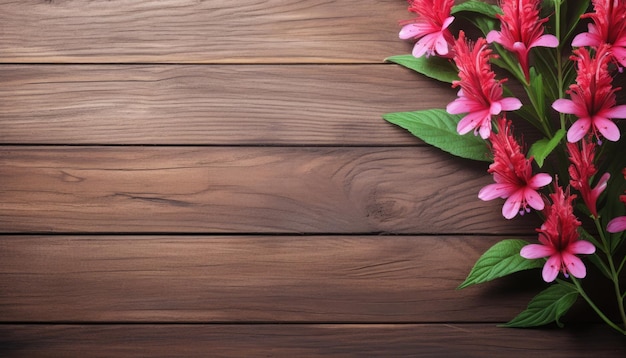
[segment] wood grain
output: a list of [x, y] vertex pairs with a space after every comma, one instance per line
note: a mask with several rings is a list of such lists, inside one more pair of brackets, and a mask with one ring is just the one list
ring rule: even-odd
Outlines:
[[129, 325], [14, 325], [0, 326], [0, 352], [12, 357], [57, 357], [61, 356], [120, 357], [169, 357], [174, 356], [197, 357], [441, 357], [527, 357], [539, 355], [568, 358], [597, 356], [602, 357], [622, 357], [626, 347], [626, 342], [622, 337], [606, 328], [592, 325], [585, 327], [570, 326], [566, 329], [521, 330], [498, 328], [491, 324], [365, 325]]
[[390, 55], [410, 52], [410, 45], [398, 39], [398, 20], [413, 17], [407, 11], [406, 2], [394, 0], [344, 0], [338, 1], [316, 0], [255, 0], [242, 2], [182, 0], [128, 0], [106, 1], [72, 0], [0, 1], [0, 62], [9, 63], [261, 63], [378, 63]]
[[[501, 201], [480, 202], [475, 193], [490, 181], [485, 164], [453, 159], [382, 120], [382, 113], [444, 107], [454, 96], [448, 85], [426, 80], [396, 65], [382, 64], [385, 57], [410, 52], [411, 44], [398, 39], [398, 20], [410, 18], [405, 0], [251, 0], [247, 2], [190, 0], [0, 0], [0, 356], [14, 357], [249, 357], [532, 356], [540, 354], [552, 357], [624, 357], [625, 339], [601, 325], [586, 306], [577, 305], [565, 317], [566, 329], [516, 330], [496, 328], [524, 308], [531, 297], [544, 287], [537, 269], [460, 291], [455, 290], [479, 255], [500, 239], [519, 234], [532, 241], [538, 222], [529, 217], [507, 221], [500, 216]], [[592, 286], [588, 291], [594, 298], [605, 292]], [[592, 271], [586, 281], [596, 283]]]
[[486, 163], [479, 166], [451, 158], [437, 149], [404, 147], [393, 148], [207, 147], [9, 147], [0, 147], [0, 231], [5, 232], [82, 232], [105, 233], [128, 232], [216, 233], [220, 232], [251, 233], [426, 233], [532, 233], [539, 223], [531, 220], [506, 220], [500, 216], [502, 201], [482, 202], [476, 198], [479, 189], [492, 181], [486, 170]]
[[524, 309], [533, 295], [544, 289], [539, 270], [460, 291], [455, 289], [465, 278], [477, 257], [503, 237], [396, 236], [21, 236], [3, 236], [0, 241], [0, 320], [6, 322], [350, 322], [506, 322]]
[[302, 145], [413, 145], [421, 142], [406, 132], [384, 121], [381, 117], [383, 113], [445, 107], [456, 95], [449, 85], [426, 79], [396, 65], [314, 66], [103, 66], [24, 66], [0, 65], [0, 143], [97, 144], [200, 144], [223, 145], [291, 144]]

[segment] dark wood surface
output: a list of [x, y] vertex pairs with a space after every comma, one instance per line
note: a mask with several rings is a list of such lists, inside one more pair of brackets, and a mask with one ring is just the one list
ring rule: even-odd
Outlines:
[[506, 356], [624, 357], [625, 339], [596, 323], [583, 307], [566, 317], [566, 329], [516, 330], [496, 327], [523, 309], [532, 295], [543, 288], [538, 270], [462, 291], [456, 290], [479, 255], [503, 237], [531, 238], [538, 223], [531, 217], [506, 222], [500, 215], [501, 202], [480, 202], [475, 195], [490, 180], [484, 163], [457, 160], [426, 145], [380, 118], [383, 113], [446, 106], [456, 91], [383, 61], [388, 56], [410, 52], [411, 45], [397, 39], [398, 20], [410, 18], [405, 0], [334, 1], [260, 0], [244, 1], [146, 0], [0, 1], [0, 357], [170, 356], [287, 357]]
[[152, 325], [121, 325], [117, 324], [87, 325], [0, 325], [1, 342], [8, 348], [4, 352], [14, 357], [54, 357], [65, 356], [122, 357], [171, 356], [198, 357], [396, 357], [480, 357], [491, 356], [524, 357], [539, 356], [568, 358], [573, 357], [622, 357], [626, 346], [623, 341], [618, 341], [606, 328], [596, 326], [570, 327], [566, 330], [545, 329], [539, 330], [508, 330], [496, 327], [492, 324], [432, 324], [294, 324]]

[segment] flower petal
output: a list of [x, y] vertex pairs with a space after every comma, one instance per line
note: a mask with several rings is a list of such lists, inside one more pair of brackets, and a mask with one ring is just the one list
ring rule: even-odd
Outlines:
[[540, 211], [544, 209], [545, 204], [542, 198], [538, 192], [528, 187], [524, 189], [524, 198], [530, 207], [531, 207], [536, 210]]
[[480, 109], [484, 109], [481, 104], [473, 100], [462, 96], [449, 103], [446, 107], [446, 111], [450, 114], [457, 114], [473, 112]]
[[570, 114], [577, 114], [579, 113], [579, 109], [577, 105], [572, 100], [566, 99], [558, 99], [552, 104], [552, 108], [561, 113]]
[[442, 32], [439, 32], [438, 36], [437, 36], [434, 44], [434, 48], [437, 54], [442, 55], [447, 55], [449, 50], [448, 49], [448, 44]]
[[492, 128], [490, 120], [484, 120], [480, 126], [478, 131], [481, 138], [486, 140], [490, 137]]
[[418, 23], [411, 23], [406, 25], [402, 27], [401, 31], [399, 33], [399, 38], [405, 40], [423, 36], [429, 33], [433, 32], [432, 26], [426, 23], [416, 22]]
[[626, 216], [621, 216], [613, 219], [608, 223], [607, 227], [607, 231], [611, 233], [615, 233], [619, 232], [624, 231], [626, 230]]
[[561, 252], [563, 262], [568, 272], [573, 276], [577, 278], [584, 278], [586, 275], [586, 268], [584, 264], [581, 259], [574, 255], [568, 252]]
[[499, 197], [500, 197], [500, 189], [499, 191], [500, 184], [490, 184], [480, 189], [478, 194], [478, 198], [484, 201], [487, 201], [495, 199]]
[[538, 189], [552, 182], [552, 178], [549, 174], [543, 173], [539, 173], [535, 175], [529, 180], [528, 185], [535, 189]]
[[545, 282], [551, 282], [555, 280], [558, 275], [561, 265], [561, 260], [560, 255], [554, 254], [547, 260], [543, 268], [542, 272], [542, 276]]
[[457, 126], [457, 132], [462, 135], [467, 133], [479, 126], [485, 119], [485, 118], [489, 119], [489, 113], [488, 109], [480, 111], [470, 112], [464, 117], [459, 122]]
[[593, 124], [596, 129], [608, 140], [613, 142], [618, 141], [620, 137], [620, 133], [619, 129], [615, 123], [609, 119], [603, 117], [595, 116], [593, 119]]
[[597, 199], [601, 193], [605, 190], [608, 184], [608, 180], [610, 179], [610, 173], [607, 172], [602, 175], [599, 180], [595, 187], [591, 190], [591, 194], [595, 199], [593, 200], [597, 200]]
[[573, 143], [577, 142], [585, 136], [589, 130], [591, 126], [591, 120], [588, 118], [580, 118], [571, 126], [567, 133], [567, 138], [568, 142]]
[[524, 43], [520, 41], [517, 41], [513, 43], [513, 50], [518, 53], [520, 54], [524, 54], [524, 55], [528, 53], [528, 49], [527, 49], [525, 44]]
[[448, 16], [444, 21], [442, 25], [442, 29], [440, 30], [444, 30], [448, 28], [454, 20], [456, 18], [453, 16]]
[[568, 246], [567, 250], [573, 254], [591, 254], [595, 253], [596, 249], [594, 245], [590, 242], [585, 240], [578, 240], [573, 242]]
[[547, 34], [541, 36], [534, 41], [529, 45], [529, 48], [540, 46], [543, 47], [555, 48], [558, 46], [559, 42], [556, 36]]
[[491, 43], [495, 42], [501, 44], [502, 40], [502, 37], [500, 32], [495, 30], [493, 30], [489, 32], [486, 37], [486, 41], [489, 43]]
[[518, 190], [511, 195], [505, 202], [503, 206], [502, 211], [503, 216], [507, 219], [511, 219], [516, 216], [519, 212], [521, 207], [523, 191], [522, 190]]
[[479, 191], [478, 196], [480, 200], [487, 201], [492, 200], [498, 198], [506, 198], [510, 196], [517, 188], [513, 185], [501, 183], [497, 183], [493, 184], [490, 184], [484, 187]]
[[626, 118], [626, 105], [618, 105], [606, 110], [600, 112], [601, 115], [608, 118], [619, 118], [621, 119]]
[[489, 113], [492, 115], [499, 115], [502, 110], [502, 106], [500, 102], [501, 101], [493, 101], [490, 106]]
[[503, 98], [499, 101], [501, 106], [502, 110], [509, 111], [513, 111], [518, 109], [522, 107], [522, 103], [518, 98], [512, 97], [506, 97], [508, 98]]
[[430, 38], [428, 35], [423, 37], [415, 43], [415, 44], [412, 51], [412, 55], [417, 58], [419, 58], [427, 54], [433, 53], [432, 52], [432, 47], [430, 43]]
[[[614, 58], [619, 62], [622, 67], [626, 67], [626, 48], [625, 48], [621, 46], [626, 46], [626, 44], [619, 45], [619, 47], [615, 42], [612, 47], [611, 51]], [[624, 41], [626, 42], [626, 36]]]
[[602, 40], [598, 33], [596, 28], [594, 24], [588, 24], [588, 32], [584, 32], [577, 35], [573, 40], [571, 45], [574, 47], [585, 47], [583, 46], [597, 47], [602, 44]]
[[523, 247], [520, 252], [521, 256], [527, 259], [536, 259], [550, 256], [554, 254], [555, 252], [554, 248], [548, 246], [537, 244], [530, 244]]

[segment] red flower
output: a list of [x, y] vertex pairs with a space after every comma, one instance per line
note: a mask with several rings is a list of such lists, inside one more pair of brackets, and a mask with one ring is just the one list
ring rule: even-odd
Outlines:
[[531, 48], [539, 46], [556, 48], [558, 45], [558, 40], [555, 36], [542, 34], [544, 30], [543, 25], [548, 19], [539, 19], [539, 12], [540, 0], [503, 0], [501, 6], [503, 11], [503, 15], [497, 15], [501, 22], [501, 31], [493, 30], [487, 34], [486, 40], [490, 43], [495, 42], [500, 44], [508, 51], [516, 54], [527, 81], [529, 81], [529, 53]]
[[588, 32], [584, 32], [577, 35], [572, 42], [572, 46], [580, 47], [585, 46], [589, 46], [597, 49], [606, 44], [610, 47], [610, 53], [619, 63], [622, 67], [626, 66], [626, 3], [622, 0], [593, 0], [594, 13], [589, 13], [582, 16], [584, 18], [590, 18], [593, 23], [588, 24]]
[[520, 253], [523, 258], [534, 259], [548, 257], [541, 274], [545, 282], [551, 282], [555, 280], [560, 270], [567, 277], [568, 273], [577, 278], [584, 278], [586, 274], [586, 268], [582, 261], [575, 255], [580, 254], [591, 254], [595, 252], [595, 248], [592, 243], [579, 239], [578, 228], [581, 224], [573, 214], [572, 201], [576, 196], [570, 196], [569, 191], [564, 193], [562, 187], [557, 187], [555, 193], [549, 195], [554, 203], [546, 208], [546, 220], [539, 230], [537, 228], [539, 244], [530, 244], [523, 247]]
[[626, 118], [626, 105], [616, 105], [615, 92], [621, 88], [612, 88], [612, 78], [608, 71], [609, 54], [607, 46], [603, 46], [596, 51], [596, 55], [593, 59], [585, 47], [575, 50], [572, 59], [577, 61], [577, 72], [576, 84], [572, 84], [567, 92], [572, 99], [557, 99], [551, 106], [556, 110], [562, 113], [577, 115], [578, 119], [570, 128], [567, 133], [568, 142], [576, 142], [583, 138], [590, 130], [597, 137], [601, 134], [610, 141], [617, 141], [621, 137], [618, 127], [610, 118]]
[[510, 134], [511, 128], [511, 122], [501, 117], [498, 121], [498, 133], [492, 133], [489, 139], [494, 157], [494, 161], [489, 168], [489, 172], [493, 174], [495, 184], [487, 185], [480, 190], [478, 197], [482, 200], [491, 200], [499, 197], [507, 199], [502, 209], [503, 216], [508, 219], [512, 218], [518, 213], [522, 214], [530, 210], [528, 206], [538, 210], [544, 209], [544, 200], [536, 190], [552, 182], [552, 177], [544, 173], [532, 175], [531, 159], [526, 158], [514, 137]]
[[[613, 219], [608, 223], [607, 227], [607, 231], [613, 233], [621, 232], [626, 230], [626, 216], [621, 216]], [[620, 197], [620, 201], [625, 204], [626, 204], [626, 195], [621, 195]], [[626, 168], [624, 168], [622, 172], [623, 175], [626, 180]]]
[[594, 164], [595, 150], [595, 144], [586, 138], [582, 140], [582, 147], [580, 150], [578, 145], [574, 143], [567, 143], [567, 147], [571, 164], [568, 169], [570, 177], [570, 185], [576, 189], [581, 193], [583, 200], [593, 216], [598, 217], [596, 203], [599, 196], [604, 190], [610, 177], [609, 173], [603, 174], [595, 188], [591, 189], [590, 182], [591, 178], [598, 172]]
[[400, 39], [414, 39], [418, 40], [415, 44], [412, 52], [413, 56], [418, 57], [434, 55], [449, 57], [450, 48], [455, 40], [448, 28], [455, 18], [450, 15], [454, 0], [408, 0], [409, 6], [408, 11], [418, 14], [418, 17], [405, 23], [399, 34]]
[[461, 31], [455, 45], [455, 53], [454, 60], [459, 70], [459, 81], [453, 82], [453, 87], [461, 86], [458, 94], [458, 98], [449, 104], [446, 109], [449, 114], [469, 113], [457, 124], [457, 132], [462, 135], [474, 130], [475, 135], [479, 134], [483, 139], [487, 139], [491, 132], [491, 117], [504, 111], [518, 110], [522, 104], [517, 98], [509, 97], [503, 98], [502, 81], [497, 81], [489, 63], [490, 58], [495, 56], [488, 47], [484, 38], [479, 38], [473, 46], [465, 40], [465, 33]]

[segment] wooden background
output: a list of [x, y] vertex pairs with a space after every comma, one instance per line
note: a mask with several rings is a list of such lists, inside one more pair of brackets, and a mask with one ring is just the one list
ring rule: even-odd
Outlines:
[[455, 290], [480, 254], [503, 237], [531, 237], [536, 223], [530, 218], [506, 222], [500, 215], [501, 202], [484, 203], [475, 198], [479, 189], [491, 181], [483, 164], [449, 158], [381, 119], [381, 113], [442, 107], [454, 98], [454, 90], [382, 61], [388, 56], [410, 52], [411, 45], [397, 39], [398, 20], [411, 18], [404, 0], [245, 0], [0, 1], [0, 357], [223, 356], [524, 356], [536, 352], [553, 356], [624, 356], [626, 341], [598, 324], [579, 324], [581, 315], [569, 314], [567, 329], [517, 330], [495, 327], [515, 316], [542, 287], [538, 271], [460, 291]]

